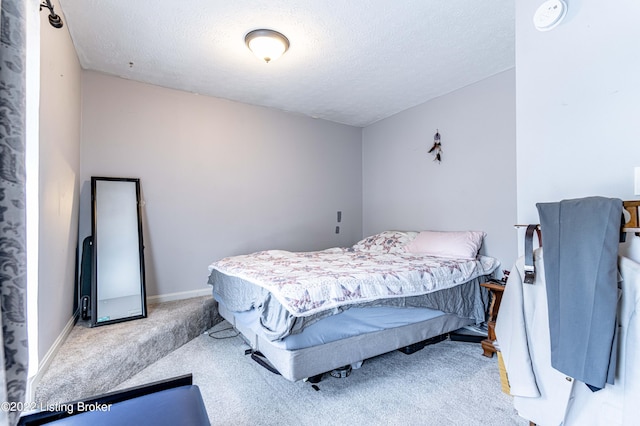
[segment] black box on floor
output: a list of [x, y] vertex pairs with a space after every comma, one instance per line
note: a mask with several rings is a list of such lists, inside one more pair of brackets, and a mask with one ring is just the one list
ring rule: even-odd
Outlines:
[[451, 334], [450, 332], [450, 339], [453, 341], [459, 341], [466, 342], [479, 343], [483, 340], [487, 338], [487, 336], [483, 336], [464, 334], [460, 334], [456, 332], [452, 332]]
[[449, 334], [450, 339], [453, 341], [461, 341], [466, 342], [479, 343], [483, 340], [487, 338], [487, 333], [486, 324], [482, 324], [478, 326], [467, 326], [460, 329], [454, 331]]
[[406, 354], [411, 354], [416, 352], [424, 348], [425, 346], [443, 341], [447, 338], [447, 333], [442, 335], [436, 336], [404, 347], [397, 349]]

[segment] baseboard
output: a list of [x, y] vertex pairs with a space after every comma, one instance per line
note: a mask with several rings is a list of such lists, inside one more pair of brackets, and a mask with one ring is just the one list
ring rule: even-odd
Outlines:
[[35, 391], [40, 381], [42, 376], [46, 371], [60, 348], [72, 330], [79, 317], [79, 310], [77, 310], [70, 319], [43, 358], [38, 367], [38, 369], [35, 375], [27, 379], [26, 394], [26, 402], [32, 402], [35, 398]]
[[212, 295], [211, 287], [201, 289], [182, 292], [171, 293], [160, 295], [150, 296], [146, 299], [149, 304], [162, 303], [171, 301], [180, 300], [203, 296]]

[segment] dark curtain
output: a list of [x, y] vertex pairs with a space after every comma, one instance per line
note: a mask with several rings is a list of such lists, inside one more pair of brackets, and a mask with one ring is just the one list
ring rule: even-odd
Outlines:
[[15, 425], [20, 414], [10, 402], [25, 402], [28, 359], [26, 311], [26, 243], [25, 158], [25, 65], [26, 43], [26, 0], [0, 0], [1, 7], [0, 24], [0, 307], [1, 335], [3, 344], [0, 348], [0, 356], [4, 369], [0, 373], [0, 403], [4, 403], [0, 408], [0, 423]]

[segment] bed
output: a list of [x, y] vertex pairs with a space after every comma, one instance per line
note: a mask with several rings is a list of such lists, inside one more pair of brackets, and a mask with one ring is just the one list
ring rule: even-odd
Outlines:
[[364, 360], [397, 349], [406, 348], [471, 324], [485, 322], [487, 291], [478, 284], [487, 279], [500, 264], [495, 258], [478, 254], [485, 232], [385, 231], [362, 240], [351, 247], [309, 252], [295, 252], [271, 250], [224, 258], [209, 265], [209, 279], [220, 315], [238, 330], [255, 353], [260, 353], [274, 370], [290, 381], [305, 379], [348, 366], [359, 367]]

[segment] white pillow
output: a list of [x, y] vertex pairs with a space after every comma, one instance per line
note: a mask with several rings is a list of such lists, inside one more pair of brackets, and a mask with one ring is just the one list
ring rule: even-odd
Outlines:
[[423, 231], [418, 234], [416, 238], [405, 246], [406, 251], [412, 253], [416, 253], [445, 258], [470, 260], [475, 259], [481, 246], [486, 233], [481, 231]]
[[354, 250], [373, 252], [385, 253], [404, 252], [404, 246], [416, 237], [418, 233], [414, 231], [386, 231], [367, 237], [357, 243], [353, 247]]

